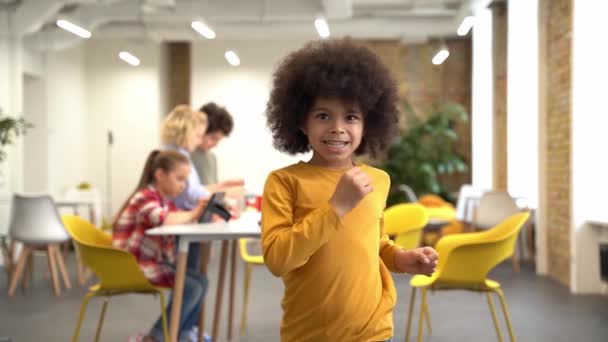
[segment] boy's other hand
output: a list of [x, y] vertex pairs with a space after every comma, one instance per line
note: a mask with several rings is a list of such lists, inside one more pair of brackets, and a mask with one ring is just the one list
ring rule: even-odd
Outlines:
[[228, 187], [241, 187], [245, 185], [244, 179], [231, 179], [220, 182], [219, 186], [223, 188]]
[[209, 200], [208, 198], [201, 198], [196, 205], [192, 210], [193, 216], [193, 220], [197, 221], [199, 219], [203, 212], [206, 207], [207, 207]]
[[340, 217], [342, 217], [352, 210], [365, 196], [373, 190], [369, 176], [365, 173], [359, 167], [355, 166], [344, 173], [338, 182], [334, 193], [329, 201], [330, 205], [338, 215]]
[[413, 274], [421, 274], [429, 276], [434, 272], [438, 262], [438, 253], [431, 247], [423, 247], [410, 250], [399, 250], [395, 255], [395, 266], [398, 270]]

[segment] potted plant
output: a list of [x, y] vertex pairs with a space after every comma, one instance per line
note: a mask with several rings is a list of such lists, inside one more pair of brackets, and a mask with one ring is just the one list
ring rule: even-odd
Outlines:
[[397, 189], [400, 184], [405, 184], [411, 187], [417, 195], [432, 193], [436, 194], [447, 200], [451, 200], [449, 192], [440, 179], [440, 175], [455, 172], [466, 172], [468, 168], [464, 159], [457, 151], [458, 134], [454, 129], [456, 122], [468, 120], [468, 114], [460, 104], [446, 102], [436, 102], [431, 105], [427, 114], [419, 117], [408, 104], [404, 103], [404, 123], [401, 135], [397, 141], [389, 147], [385, 160], [380, 167], [387, 171], [391, 177], [392, 188], [388, 200], [389, 205], [405, 201], [405, 195]]
[[4, 151], [4, 147], [13, 143], [14, 139], [18, 136], [26, 133], [27, 129], [28, 129], [34, 126], [23, 118], [15, 118], [8, 116], [4, 116], [2, 112], [0, 112], [0, 163], [6, 158], [6, 152]]

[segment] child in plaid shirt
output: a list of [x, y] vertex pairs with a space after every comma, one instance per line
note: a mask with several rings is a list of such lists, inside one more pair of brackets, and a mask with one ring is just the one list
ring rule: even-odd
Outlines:
[[[130, 252], [135, 256], [142, 271], [152, 284], [164, 287], [172, 287], [174, 283], [175, 269], [175, 238], [171, 236], [145, 236], [146, 230], [166, 224], [177, 224], [191, 222], [199, 218], [208, 201], [202, 199], [191, 211], [179, 211], [171, 201], [184, 190], [190, 170], [188, 157], [176, 151], [161, 151], [155, 150], [149, 155], [137, 188], [121, 208], [113, 224], [113, 245]], [[207, 280], [204, 275], [191, 273], [186, 275], [180, 325], [180, 341], [187, 340], [189, 331], [194, 327], [198, 320], [201, 304], [207, 288]], [[141, 341], [152, 342], [163, 340], [162, 323], [158, 320], [148, 334]], [[171, 310], [172, 299], [166, 309], [168, 316]]]

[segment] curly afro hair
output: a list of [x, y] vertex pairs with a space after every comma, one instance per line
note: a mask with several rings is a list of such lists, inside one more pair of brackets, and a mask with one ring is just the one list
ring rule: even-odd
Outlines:
[[273, 86], [266, 110], [267, 124], [273, 135], [274, 145], [278, 150], [292, 154], [307, 152], [311, 149], [307, 138], [300, 129], [312, 105], [318, 97], [338, 99], [358, 104], [364, 116], [364, 135], [360, 145], [354, 153], [358, 155], [368, 153], [373, 156], [387, 147], [398, 128], [397, 87], [387, 68], [371, 50], [355, 43], [351, 38], [345, 38], [311, 42], [284, 58], [273, 75]]

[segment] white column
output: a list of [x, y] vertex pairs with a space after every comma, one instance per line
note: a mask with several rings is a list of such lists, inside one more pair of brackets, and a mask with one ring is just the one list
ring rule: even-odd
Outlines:
[[493, 106], [492, 37], [492, 17], [491, 10], [485, 8], [478, 10], [475, 14], [475, 22], [473, 30], [473, 59], [472, 64], [473, 68], [472, 85], [472, 181], [474, 187], [488, 189], [492, 187], [493, 154], [492, 147], [493, 136], [492, 119]]
[[571, 290], [578, 293], [598, 293], [606, 290], [607, 284], [601, 282], [599, 275], [598, 242], [608, 243], [608, 232], [592, 228], [584, 223], [588, 220], [608, 221], [608, 209], [606, 198], [608, 191], [608, 161], [606, 149], [608, 145], [608, 110], [606, 106], [606, 88], [603, 84], [608, 77], [608, 66], [603, 60], [608, 54], [608, 48], [601, 36], [603, 32], [608, 32], [608, 22], [604, 16], [608, 11], [608, 3], [604, 1], [599, 2], [582, 0], [574, 0], [573, 5], [572, 63], [571, 167], [572, 177], [572, 235]]
[[508, 120], [507, 124], [508, 146], [508, 189], [512, 196], [524, 196], [531, 207], [537, 207], [538, 198], [538, 73], [538, 0], [509, 0], [508, 15], [507, 96]]

